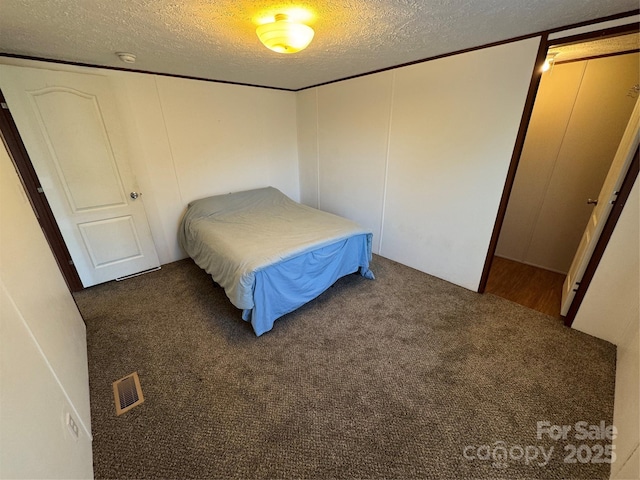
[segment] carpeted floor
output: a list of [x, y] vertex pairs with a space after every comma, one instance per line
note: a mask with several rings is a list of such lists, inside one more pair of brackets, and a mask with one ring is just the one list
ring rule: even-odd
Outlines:
[[[277, 321], [273, 330], [258, 339], [217, 285], [188, 259], [143, 276], [97, 286], [76, 294], [76, 299], [87, 325], [95, 476], [99, 478], [378, 478], [393, 479], [428, 478], [608, 478], [609, 467], [597, 453], [606, 440], [576, 440], [574, 424], [583, 420], [589, 425], [612, 422], [616, 351], [613, 345], [565, 327], [557, 320], [492, 295], [479, 295], [375, 255], [372, 268], [377, 278], [374, 282], [355, 275], [345, 277], [317, 299]], [[111, 382], [138, 370], [146, 402], [116, 418]], [[572, 426], [566, 440], [553, 440], [546, 434], [537, 439], [537, 422]], [[570, 464], [572, 446], [584, 445], [579, 461]]]

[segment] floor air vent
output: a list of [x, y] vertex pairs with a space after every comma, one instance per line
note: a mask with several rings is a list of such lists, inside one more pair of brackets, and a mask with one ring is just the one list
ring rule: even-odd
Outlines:
[[135, 372], [114, 382], [113, 385], [114, 396], [116, 408], [116, 414], [120, 415], [128, 411], [134, 407], [140, 404], [144, 401], [139, 379], [137, 372]]

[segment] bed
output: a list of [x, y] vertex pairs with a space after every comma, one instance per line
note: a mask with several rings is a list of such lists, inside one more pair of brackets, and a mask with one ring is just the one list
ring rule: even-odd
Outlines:
[[234, 306], [242, 310], [242, 319], [250, 322], [257, 337], [271, 330], [276, 319], [296, 309], [318, 296], [343, 276], [357, 272], [369, 279], [375, 278], [368, 266], [372, 256], [372, 233], [350, 220], [297, 203], [273, 187], [258, 189], [209, 197], [189, 203], [179, 231], [180, 244], [197, 265], [211, 275], [214, 281], [224, 288], [226, 295]]

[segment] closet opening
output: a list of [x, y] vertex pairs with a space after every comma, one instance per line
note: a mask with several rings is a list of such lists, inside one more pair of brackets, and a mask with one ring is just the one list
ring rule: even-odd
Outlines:
[[[570, 325], [588, 285], [581, 284], [594, 249], [585, 245], [586, 238], [594, 233], [585, 232], [592, 222], [602, 222], [597, 234], [606, 245], [607, 237], [599, 234], [611, 213], [597, 204], [616, 203], [616, 197], [607, 197], [605, 190], [618, 178], [613, 191], [618, 195], [625, 177], [631, 174], [630, 166], [638, 145], [630, 145], [625, 132], [629, 123], [637, 114], [640, 89], [640, 35], [633, 25], [633, 30], [620, 28], [612, 32], [592, 32], [592, 38], [576, 37], [548, 42], [546, 56], [547, 70], [539, 73], [540, 80], [510, 193], [503, 216], [496, 224], [499, 234], [492, 243], [479, 291], [494, 294], [563, 320]], [[629, 150], [622, 161], [618, 150]]]

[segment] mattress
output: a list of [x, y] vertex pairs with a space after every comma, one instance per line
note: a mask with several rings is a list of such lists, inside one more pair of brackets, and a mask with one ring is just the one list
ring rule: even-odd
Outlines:
[[371, 257], [372, 232], [347, 219], [297, 203], [273, 187], [215, 196], [190, 202], [179, 231], [180, 244], [196, 263], [208, 273], [224, 290], [231, 303], [243, 311], [242, 318], [251, 322], [257, 336], [271, 329], [276, 318], [296, 309], [321, 293], [342, 276], [357, 271], [366, 278], [375, 278], [369, 268]]

